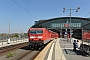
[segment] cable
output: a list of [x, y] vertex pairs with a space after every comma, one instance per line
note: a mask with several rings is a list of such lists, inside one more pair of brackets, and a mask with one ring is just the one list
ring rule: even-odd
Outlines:
[[25, 11], [35, 18], [35, 19], [39, 20], [34, 16], [28, 11], [15, 1], [13, 0], [11, 0], [15, 3]]
[[33, 6], [29, 3], [30, 2], [26, 0], [27, 2], [35, 11], [38, 15], [39, 16], [43, 19], [35, 9], [36, 8], [33, 8]]
[[90, 12], [85, 16], [85, 17], [89, 15], [90, 13]]

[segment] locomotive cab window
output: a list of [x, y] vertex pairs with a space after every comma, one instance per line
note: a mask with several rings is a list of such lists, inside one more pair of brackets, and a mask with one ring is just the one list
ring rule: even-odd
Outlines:
[[43, 30], [30, 30], [30, 34], [42, 34], [43, 32]]
[[36, 31], [34, 30], [30, 30], [30, 34], [36, 34]]
[[36, 34], [42, 34], [44, 32], [41, 30], [37, 30]]

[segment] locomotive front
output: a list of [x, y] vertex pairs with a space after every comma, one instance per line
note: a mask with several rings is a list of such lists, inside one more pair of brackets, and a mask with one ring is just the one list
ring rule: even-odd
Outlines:
[[36, 48], [36, 49], [44, 45], [43, 40], [43, 30], [42, 29], [38, 29], [37, 27], [37, 29], [33, 28], [30, 28], [29, 32], [28, 30], [28, 37], [29, 43], [29, 47], [33, 49]]

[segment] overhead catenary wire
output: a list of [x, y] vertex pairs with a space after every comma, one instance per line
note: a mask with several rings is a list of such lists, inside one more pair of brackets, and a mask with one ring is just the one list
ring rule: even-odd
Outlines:
[[85, 16], [85, 17], [89, 15], [90, 13], [90, 12]]
[[43, 18], [41, 16], [36, 10], [30, 3], [28, 0], [25, 1], [32, 7], [32, 8], [38, 15], [42, 20]]
[[25, 11], [33, 17], [38, 20], [38, 19], [34, 16], [28, 11], [19, 4], [14, 0], [11, 0], [15, 3]]

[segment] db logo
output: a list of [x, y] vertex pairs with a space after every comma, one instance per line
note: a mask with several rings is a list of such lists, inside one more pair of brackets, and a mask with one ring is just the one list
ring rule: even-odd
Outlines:
[[68, 24], [64, 24], [65, 27], [68, 27]]

